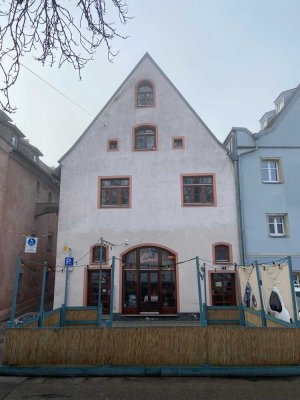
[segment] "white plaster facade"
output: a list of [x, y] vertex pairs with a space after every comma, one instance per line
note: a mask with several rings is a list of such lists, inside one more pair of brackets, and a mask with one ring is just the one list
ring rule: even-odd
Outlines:
[[[117, 257], [134, 246], [150, 243], [172, 249], [177, 255], [178, 262], [198, 256], [202, 259], [212, 260], [212, 245], [217, 242], [231, 243], [233, 261], [239, 263], [239, 253], [236, 196], [233, 166], [225, 148], [213, 135], [148, 54], [146, 54], [76, 143], [61, 159], [61, 182], [57, 253], [57, 266], [65, 265], [63, 247], [66, 243], [72, 250], [72, 256], [77, 260], [89, 251], [90, 246], [96, 243], [100, 237], [117, 244], [124, 243], [127, 238], [130, 244], [113, 247], [109, 255]], [[215, 174], [216, 188], [216, 206], [182, 206], [181, 191], [181, 174]], [[98, 176], [131, 176], [132, 195], [131, 208], [98, 208]], [[177, 265], [178, 312], [199, 312], [195, 261]], [[75, 267], [71, 273], [68, 294], [68, 306], [86, 305], [86, 267]], [[157, 149], [152, 151], [133, 151], [133, 127], [139, 124], [153, 124], [157, 126]], [[136, 108], [135, 103], [136, 84], [143, 79], [150, 79], [155, 85], [155, 107]], [[121, 264], [118, 260], [115, 277], [114, 313], [121, 313]], [[55, 307], [59, 307], [64, 301], [65, 274], [57, 270], [55, 285]], [[172, 149], [172, 137], [185, 137], [185, 149]], [[107, 151], [108, 138], [119, 138], [119, 151]], [[89, 253], [77, 264], [82, 265], [89, 264]]]

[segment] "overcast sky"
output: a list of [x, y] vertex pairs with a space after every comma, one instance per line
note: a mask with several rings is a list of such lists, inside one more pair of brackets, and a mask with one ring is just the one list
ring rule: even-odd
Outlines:
[[120, 32], [130, 37], [125, 40], [117, 39], [112, 42], [113, 50], [120, 52], [112, 64], [107, 60], [105, 48], [100, 48], [90, 63], [83, 70], [81, 82], [71, 67], [65, 66], [59, 70], [54, 67], [42, 66], [28, 55], [21, 62], [79, 104], [92, 115], [87, 114], [60, 95], [30, 72], [23, 68], [19, 78], [11, 93], [11, 100], [18, 109], [11, 117], [33, 145], [37, 146], [44, 155], [43, 161], [54, 166], [62, 155], [68, 150], [147, 51], [221, 142], [233, 126], [243, 126], [253, 131], [259, 131], [259, 118], [274, 107], [273, 102], [280, 92], [297, 86], [300, 82], [300, 0], [128, 0], [129, 14], [135, 17], [124, 27], [120, 26]]

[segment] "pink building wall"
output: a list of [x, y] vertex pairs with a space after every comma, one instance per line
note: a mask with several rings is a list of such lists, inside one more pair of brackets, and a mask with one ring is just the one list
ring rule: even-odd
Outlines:
[[[57, 228], [58, 214], [53, 213], [35, 217], [35, 209], [36, 203], [47, 203], [49, 194], [51, 191], [53, 204], [59, 202], [59, 188], [57, 184], [53, 183], [50, 175], [37, 165], [0, 138], [0, 320], [9, 316], [12, 299], [13, 288], [15, 280], [16, 264], [17, 257], [21, 256], [23, 262], [31, 268], [22, 265], [19, 293], [17, 304], [17, 315], [26, 311], [34, 311], [39, 303], [41, 290], [41, 281], [43, 269], [43, 262], [46, 261], [54, 267], [55, 263]], [[25, 242], [25, 237], [34, 234], [38, 237], [37, 254], [24, 254]], [[47, 297], [50, 304], [53, 298], [54, 278], [54, 272], [49, 271], [47, 281]], [[48, 249], [48, 233], [52, 233], [52, 250]], [[37, 181], [40, 181], [40, 192], [36, 192]]]

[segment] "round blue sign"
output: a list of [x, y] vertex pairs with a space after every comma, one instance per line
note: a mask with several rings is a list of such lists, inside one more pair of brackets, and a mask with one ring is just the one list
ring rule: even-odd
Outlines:
[[29, 238], [27, 242], [29, 246], [34, 246], [36, 243], [36, 239], [32, 238]]

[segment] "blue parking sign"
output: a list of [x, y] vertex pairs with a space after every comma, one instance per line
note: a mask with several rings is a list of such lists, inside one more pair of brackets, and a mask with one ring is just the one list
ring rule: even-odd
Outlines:
[[65, 260], [65, 266], [73, 266], [74, 264], [74, 258], [72, 257], [66, 257]]
[[25, 248], [24, 252], [27, 253], [36, 253], [37, 249], [38, 238], [37, 237], [27, 236], [26, 239], [25, 244]]

